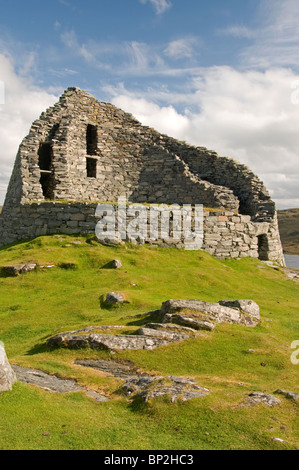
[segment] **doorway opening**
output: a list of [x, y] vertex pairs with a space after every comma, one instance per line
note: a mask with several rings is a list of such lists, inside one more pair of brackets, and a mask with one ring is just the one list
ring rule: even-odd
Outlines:
[[269, 259], [269, 248], [268, 237], [266, 234], [262, 234], [258, 236], [258, 249], [259, 259], [261, 260], [268, 261]]

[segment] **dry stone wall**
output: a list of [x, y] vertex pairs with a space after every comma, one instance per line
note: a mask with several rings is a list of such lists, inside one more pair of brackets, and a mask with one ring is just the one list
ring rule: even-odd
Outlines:
[[[203, 211], [203, 242], [202, 249], [220, 259], [228, 258], [249, 257], [277, 261], [280, 265], [284, 263], [283, 253], [279, 241], [279, 235], [276, 218], [271, 222], [253, 222], [250, 216], [235, 213], [231, 211]], [[96, 215], [97, 203], [73, 203], [44, 202], [19, 205], [9, 218], [0, 219], [0, 231], [6, 243], [12, 243], [19, 240], [30, 239], [41, 235], [62, 234], [76, 235], [81, 234], [94, 234], [96, 226], [100, 219]], [[168, 247], [184, 248], [184, 239], [174, 239], [170, 236], [156, 240], [150, 240], [150, 205], [143, 206], [147, 212], [147, 234], [143, 239], [138, 239], [138, 243], [148, 243]], [[127, 217], [127, 226], [135, 217]], [[117, 222], [117, 206], [115, 206], [115, 213]], [[118, 227], [116, 222], [116, 232]]]
[[[262, 182], [245, 166], [229, 158], [221, 157], [215, 152], [202, 147], [195, 147], [158, 133], [153, 129], [142, 125], [131, 115], [108, 103], [100, 102], [84, 91], [77, 88], [68, 88], [55, 105], [44, 112], [33, 124], [28, 135], [23, 140], [19, 148], [0, 220], [1, 245], [47, 233], [85, 233], [94, 232], [94, 213], [97, 202], [116, 202], [119, 196], [124, 196], [131, 202], [150, 204], [202, 204], [206, 207], [221, 210], [214, 215], [211, 211], [205, 215], [205, 232], [204, 249], [216, 256], [258, 256], [284, 263], [277, 223], [275, 206]], [[66, 201], [58, 204], [54, 201]]]

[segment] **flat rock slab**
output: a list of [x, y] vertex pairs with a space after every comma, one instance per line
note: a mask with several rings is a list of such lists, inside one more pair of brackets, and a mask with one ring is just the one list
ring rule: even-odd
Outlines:
[[282, 395], [287, 398], [291, 399], [297, 402], [299, 402], [299, 393], [296, 393], [279, 389], [278, 391], [277, 389], [275, 393]]
[[12, 365], [13, 369], [16, 375], [17, 380], [23, 383], [28, 384], [34, 385], [38, 387], [42, 388], [48, 391], [59, 393], [67, 393], [71, 392], [84, 391], [90, 397], [94, 399], [99, 402], [108, 401], [108, 398], [94, 391], [90, 390], [86, 390], [86, 388], [78, 385], [74, 379], [62, 379], [39, 370]]
[[103, 372], [108, 375], [125, 381], [123, 388], [127, 396], [131, 396], [133, 398], [142, 397], [147, 403], [150, 399], [165, 395], [170, 396], [172, 402], [179, 400], [186, 401], [195, 398], [207, 396], [209, 390], [198, 385], [191, 379], [183, 377], [167, 376], [168, 377], [150, 375], [145, 373], [141, 373], [137, 371], [133, 364], [128, 364], [115, 361], [99, 360], [88, 360], [77, 360], [76, 364], [86, 367], [90, 367]]
[[65, 347], [72, 349], [79, 349], [89, 347], [100, 350], [104, 349], [113, 350], [138, 350], [142, 349], [151, 350], [159, 346], [168, 345], [170, 341], [167, 339], [159, 337], [154, 337], [134, 335], [123, 335], [101, 334], [91, 333], [93, 334], [74, 335], [65, 333], [63, 334], [59, 334], [48, 339], [46, 343], [48, 346]]
[[124, 363], [115, 361], [105, 360], [97, 359], [99, 360], [86, 359], [84, 360], [75, 360], [75, 364], [94, 369], [99, 370], [104, 373], [115, 378], [120, 379], [126, 379], [137, 374], [137, 372], [133, 364]]
[[136, 333], [139, 335], [147, 336], [150, 337], [154, 337], [163, 338], [171, 342], [174, 341], [181, 341], [189, 338], [187, 334], [176, 331], [169, 331], [160, 329], [146, 328], [142, 328], [138, 329]]
[[212, 303], [199, 300], [177, 300], [171, 299], [163, 303], [160, 311], [163, 316], [163, 322], [179, 324], [186, 327], [190, 327], [198, 330], [202, 329], [213, 330], [217, 323], [223, 323], [239, 324], [251, 327], [256, 326], [260, 321], [259, 307], [253, 300], [222, 300], [217, 303]]
[[93, 349], [124, 350], [141, 350], [139, 349], [151, 350], [157, 347], [167, 345], [173, 342], [183, 341], [189, 337], [186, 331], [181, 331], [178, 327], [172, 328], [171, 324], [168, 329], [166, 324], [164, 329], [162, 323], [157, 330], [158, 324], [154, 324], [154, 328], [139, 328], [135, 334], [129, 335], [96, 333], [95, 330], [111, 330], [125, 327], [117, 326], [110, 326], [89, 327], [79, 330], [58, 334], [48, 339], [45, 343], [51, 347], [66, 347], [70, 349], [79, 349], [89, 347]]
[[16, 374], [17, 378], [20, 382], [35, 385], [37, 386], [53, 392], [62, 393], [72, 392], [85, 390], [84, 387], [77, 385], [75, 380], [71, 379], [61, 379], [53, 375], [50, 375], [42, 371], [34, 369], [21, 367], [14, 364], [13, 369]]
[[8, 275], [12, 276], [16, 276], [19, 274], [21, 274], [35, 270], [37, 267], [37, 265], [35, 264], [21, 264], [17, 265], [13, 265], [5, 266], [2, 268], [4, 272]]

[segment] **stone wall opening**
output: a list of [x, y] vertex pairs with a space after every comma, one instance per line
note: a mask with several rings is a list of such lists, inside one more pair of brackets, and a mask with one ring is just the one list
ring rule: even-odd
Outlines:
[[55, 184], [53, 170], [52, 165], [53, 155], [52, 142], [42, 142], [39, 147], [38, 154], [38, 162], [40, 170], [40, 182], [44, 198], [52, 200], [54, 197]]
[[92, 178], [96, 178], [97, 176], [97, 159], [93, 158], [87, 158], [86, 161], [86, 165], [87, 177]]
[[86, 134], [86, 139], [87, 155], [97, 155], [98, 138], [97, 135], [97, 126], [89, 124], [88, 123]]
[[41, 187], [42, 185], [42, 190], [44, 198], [47, 199], [53, 200], [54, 198], [54, 191], [55, 187], [54, 176], [51, 172], [41, 172], [40, 181]]
[[39, 147], [38, 154], [39, 160], [38, 158], [38, 163], [41, 170], [50, 171], [51, 169], [52, 162], [53, 156], [52, 146], [51, 142], [42, 142]]
[[269, 259], [269, 247], [268, 238], [267, 234], [262, 234], [258, 236], [258, 249], [259, 259], [262, 260], [268, 261]]

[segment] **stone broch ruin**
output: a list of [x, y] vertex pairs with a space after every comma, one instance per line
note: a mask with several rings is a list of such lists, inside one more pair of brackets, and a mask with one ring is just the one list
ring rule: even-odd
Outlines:
[[[129, 202], [148, 204], [203, 204], [205, 208], [203, 250], [219, 258], [248, 256], [265, 260], [272, 260], [284, 266], [284, 260], [279, 233], [275, 206], [261, 180], [245, 166], [232, 159], [220, 156], [215, 152], [202, 147], [191, 146], [140, 124], [133, 116], [108, 103], [100, 102], [84, 91], [77, 88], [69, 88], [62, 95], [59, 102], [42, 114], [33, 124], [27, 137], [23, 139], [17, 155], [0, 220], [1, 245], [54, 233], [79, 234], [94, 233], [97, 221], [95, 213], [98, 202], [116, 202], [119, 196], [125, 196]], [[179, 246], [174, 240], [173, 245]]]

